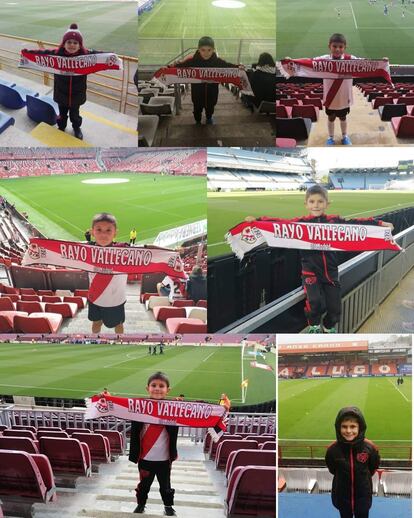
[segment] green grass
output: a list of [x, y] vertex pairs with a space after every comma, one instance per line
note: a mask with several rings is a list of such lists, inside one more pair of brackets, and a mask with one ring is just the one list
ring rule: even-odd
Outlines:
[[[128, 396], [145, 396], [146, 379], [153, 373], [160, 370], [170, 376], [171, 388], [170, 396], [176, 396], [183, 392], [188, 399], [203, 399], [216, 401], [222, 392], [226, 392], [236, 405], [241, 401], [241, 370], [240, 347], [219, 347], [167, 346], [164, 355], [149, 356], [147, 345], [82, 345], [60, 344], [0, 344], [0, 393], [16, 395], [79, 398], [84, 398], [98, 392], [107, 387], [113, 395]], [[246, 403], [256, 403], [275, 399], [275, 372], [250, 367], [248, 360], [245, 364], [245, 376], [249, 378], [249, 384]], [[266, 354], [266, 361], [274, 366], [275, 354]]]
[[[367, 424], [367, 438], [377, 443], [382, 458], [408, 458], [408, 448], [411, 444], [412, 400], [412, 379], [406, 377], [403, 385], [397, 389], [396, 379], [367, 377], [354, 379], [314, 379], [280, 381], [278, 394], [279, 408], [279, 436], [281, 445], [295, 446], [284, 451], [284, 456], [309, 456], [309, 450], [303, 449], [303, 444], [315, 446], [314, 453], [317, 457], [324, 456], [325, 447], [335, 440], [334, 422], [339, 409], [346, 406], [357, 406], [363, 411]], [[406, 447], [402, 449], [396, 447]]]
[[[184, 49], [194, 48], [197, 44], [199, 38], [206, 35], [213, 37], [216, 43], [216, 47], [221, 57], [230, 61], [236, 60], [240, 39], [245, 39], [242, 51], [242, 62], [246, 64], [256, 60], [261, 52], [270, 52], [274, 55], [275, 49], [276, 9], [274, 0], [243, 0], [246, 6], [239, 9], [230, 9], [217, 7], [212, 5], [212, 0], [161, 0], [152, 11], [142, 14], [139, 18], [138, 26], [140, 63], [151, 64], [163, 64], [181, 54], [181, 38], [185, 38]], [[269, 38], [268, 42], [258, 41]], [[234, 41], [223, 41], [230, 38]]]
[[[224, 254], [231, 253], [231, 249], [224, 241], [224, 235], [231, 227], [242, 221], [249, 215], [258, 217], [263, 216], [287, 218], [300, 216], [305, 214], [304, 201], [304, 192], [254, 193], [233, 192], [235, 193], [208, 193], [208, 249], [209, 257]], [[329, 213], [338, 214], [344, 217], [368, 217], [405, 207], [414, 206], [414, 192], [368, 191], [354, 191], [350, 192], [329, 192], [330, 204]]]
[[89, 0], [69, 2], [61, 0], [24, 0], [12, 1], [0, 0], [0, 33], [57, 43], [61, 41], [63, 34], [72, 23], [77, 23], [83, 35], [85, 47], [99, 50], [112, 51], [133, 57], [137, 57], [137, 5], [135, 1], [125, 2], [108, 1], [106, 2]]
[[[328, 52], [328, 41], [330, 35], [337, 32], [345, 34], [347, 41], [347, 51], [359, 57], [376, 58], [389, 57], [391, 64], [413, 64], [414, 28], [414, 5], [405, 2], [405, 18], [402, 17], [401, 1], [394, 1], [395, 6], [390, 6], [390, 2], [378, 1], [370, 6], [367, 0], [357, 0], [342, 2], [335, 0], [320, 0], [316, 3], [312, 0], [277, 0], [277, 55], [279, 59], [286, 56], [294, 58], [319, 56]], [[389, 7], [389, 14], [385, 17], [383, 10], [385, 2]], [[338, 18], [337, 7], [341, 12]]]
[[[113, 213], [118, 221], [118, 230], [117, 241], [129, 240], [129, 232], [133, 226], [138, 231], [137, 242], [152, 242], [159, 232], [206, 218], [205, 178], [181, 176], [162, 176], [154, 174], [116, 173], [102, 173], [34, 177], [0, 180], [0, 190], [10, 202], [15, 202], [18, 210], [28, 212], [31, 223], [48, 237], [57, 239], [84, 240], [84, 232], [89, 227], [94, 214], [105, 211]], [[83, 180], [100, 178], [120, 178], [129, 179], [128, 183], [112, 184], [84, 184]]]

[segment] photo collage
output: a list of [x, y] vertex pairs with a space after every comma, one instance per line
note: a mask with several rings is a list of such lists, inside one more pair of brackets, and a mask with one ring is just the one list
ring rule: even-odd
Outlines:
[[336, 2], [331, 0], [179, 0], [0, 0], [0, 518], [111, 518], [175, 516], [185, 518], [412, 518], [412, 355], [414, 331], [414, 115], [413, 0]]

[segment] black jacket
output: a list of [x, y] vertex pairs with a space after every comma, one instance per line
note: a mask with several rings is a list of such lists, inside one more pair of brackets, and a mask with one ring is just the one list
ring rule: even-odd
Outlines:
[[[299, 250], [301, 259], [302, 271], [303, 276], [313, 275], [317, 277], [319, 282], [339, 285], [338, 276], [338, 252], [334, 251], [306, 250]], [[356, 225], [359, 224], [380, 225], [382, 221], [371, 218], [345, 219], [337, 215], [324, 215], [319, 217], [309, 216], [305, 216], [288, 220], [294, 222], [317, 223], [344, 223]], [[258, 218], [263, 220], [280, 221], [282, 222], [287, 220], [276, 218]]]
[[204, 300], [207, 299], [207, 282], [205, 276], [201, 275], [191, 275], [187, 283], [187, 293], [188, 297], [196, 303], [200, 300]]
[[[202, 107], [214, 107], [217, 103], [218, 99], [219, 87], [218, 83], [199, 83], [195, 84], [191, 84], [191, 96], [193, 104]], [[178, 68], [185, 68], [189, 67], [202, 68], [212, 67], [225, 68], [237, 68], [237, 65], [229, 63], [218, 57], [215, 52], [208, 60], [203, 59], [197, 51], [192, 57], [182, 62], [175, 65]]]
[[249, 80], [254, 94], [254, 102], [257, 108], [258, 106], [259, 108], [261, 101], [276, 102], [276, 73], [272, 73], [261, 70], [255, 70], [248, 73]]
[[[135, 464], [138, 462], [141, 448], [141, 444], [140, 433], [142, 429], [144, 423], [135, 421], [132, 421], [131, 424], [130, 447], [129, 456], [129, 460]], [[174, 461], [177, 457], [177, 443], [178, 431], [179, 427], [175, 426], [165, 426], [167, 432], [169, 436], [169, 448], [170, 462]]]
[[[372, 504], [372, 478], [380, 463], [380, 458], [377, 447], [370, 441], [365, 439], [366, 423], [361, 411], [355, 407], [347, 407], [340, 410], [335, 422], [337, 441], [329, 446], [326, 453], [325, 460], [330, 473], [334, 475], [332, 490], [332, 503], [338, 509], [350, 512], [367, 512]], [[341, 423], [347, 417], [355, 417], [359, 423], [359, 433], [356, 439], [351, 442], [344, 439], [340, 432]]]

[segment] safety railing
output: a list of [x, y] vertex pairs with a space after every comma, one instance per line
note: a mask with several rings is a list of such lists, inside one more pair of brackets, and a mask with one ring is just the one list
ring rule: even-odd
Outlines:
[[[99, 72], [90, 76], [88, 80], [88, 93], [95, 96], [96, 101], [106, 105], [109, 101], [112, 107], [121, 113], [125, 113], [129, 110], [135, 112], [138, 108], [138, 94], [133, 80], [136, 69], [137, 69], [138, 59], [130, 56], [119, 55], [123, 63], [123, 71]], [[53, 86], [53, 74], [29, 69], [22, 69], [18, 67], [20, 60], [20, 52], [22, 45], [26, 43], [39, 49], [50, 48], [56, 48], [60, 45], [52, 42], [21, 37], [0, 33], [0, 70], [8, 70], [33, 77], [34, 75], [36, 81], [41, 81], [45, 86]]]
[[[329, 441], [325, 442], [319, 442], [319, 444], [313, 444], [297, 442], [294, 444], [285, 444], [281, 439], [278, 445], [278, 455], [279, 459], [295, 458], [298, 459], [325, 459], [326, 450], [329, 445]], [[401, 443], [395, 444], [386, 443], [386, 441], [374, 441], [378, 447], [382, 459], [398, 459], [411, 461], [412, 457], [412, 447], [410, 441], [406, 441], [407, 445], [404, 445], [402, 440]]]

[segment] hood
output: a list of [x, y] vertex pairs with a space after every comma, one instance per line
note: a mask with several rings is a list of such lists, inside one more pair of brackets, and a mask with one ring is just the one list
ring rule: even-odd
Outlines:
[[[339, 411], [335, 421], [335, 426], [337, 441], [344, 444], [349, 444], [354, 445], [359, 443], [364, 440], [367, 426], [363, 415], [360, 409], [356, 407], [344, 407]], [[340, 426], [343, 420], [348, 417], [352, 417], [357, 419], [359, 424], [359, 433], [357, 437], [354, 441], [346, 441], [342, 436], [340, 432]]]

